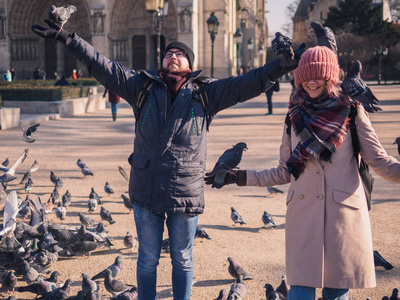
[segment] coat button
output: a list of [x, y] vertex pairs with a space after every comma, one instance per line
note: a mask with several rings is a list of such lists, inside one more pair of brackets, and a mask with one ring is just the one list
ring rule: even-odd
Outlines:
[[300, 199], [304, 199], [304, 195], [302, 194], [301, 194], [297, 197]]
[[318, 197], [318, 199], [323, 200], [324, 199], [324, 195], [322, 194], [321, 193]]

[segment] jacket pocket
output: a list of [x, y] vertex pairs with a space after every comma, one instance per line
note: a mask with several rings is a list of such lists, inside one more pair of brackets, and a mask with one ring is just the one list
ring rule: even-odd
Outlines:
[[336, 190], [334, 190], [333, 193], [333, 198], [336, 203], [358, 210], [360, 207], [360, 200], [361, 200], [359, 196], [354, 194], [351, 194], [344, 192]]
[[184, 166], [178, 166], [174, 178], [174, 196], [179, 197], [197, 197], [202, 195], [204, 183], [204, 170], [205, 170], [203, 165], [186, 165]]
[[143, 169], [148, 165], [149, 159], [145, 157], [132, 153], [128, 159], [129, 164], [133, 167], [137, 169]]

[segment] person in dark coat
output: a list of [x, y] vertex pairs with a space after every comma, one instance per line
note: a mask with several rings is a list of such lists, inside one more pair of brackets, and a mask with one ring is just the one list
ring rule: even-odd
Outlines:
[[105, 91], [103, 95], [103, 99], [106, 95], [108, 91], [109, 96], [108, 99], [108, 100], [111, 104], [111, 108], [112, 116], [113, 121], [116, 121], [117, 113], [117, 106], [120, 101], [120, 97], [112, 91], [108, 89], [105, 89]]
[[[299, 48], [296, 57], [288, 60], [275, 59], [262, 67], [250, 71], [240, 76], [218, 79], [201, 76], [202, 71], [193, 71], [195, 57], [191, 48], [180, 42], [173, 42], [167, 45], [162, 55], [162, 67], [158, 70], [144, 70], [138, 73], [112, 61], [95, 51], [93, 47], [75, 33], [71, 34], [47, 22], [52, 27], [46, 28], [36, 25], [32, 26], [32, 30], [41, 37], [58, 40], [66, 44], [67, 50], [86, 66], [90, 74], [108, 89], [124, 99], [132, 106], [136, 121], [133, 152], [128, 159], [131, 166], [129, 185], [129, 194], [134, 206], [134, 215], [139, 245], [137, 267], [137, 286], [140, 299], [153, 300], [156, 296], [157, 270], [163, 237], [164, 223], [167, 227], [170, 244], [170, 253], [172, 264], [172, 287], [174, 299], [186, 300], [190, 298], [193, 276], [193, 266], [192, 251], [198, 216], [204, 211], [204, 175], [206, 164], [206, 133], [213, 118], [219, 111], [253, 98], [270, 88], [279, 77], [294, 69], [303, 50]], [[149, 82], [152, 84], [142, 102], [138, 103], [138, 95], [142, 94], [144, 85]]]
[[61, 79], [60, 79], [55, 82], [55, 86], [70, 86], [70, 84], [67, 80], [65, 75], [62, 75]]
[[268, 113], [265, 114], [268, 115], [272, 115], [273, 111], [272, 107], [272, 96], [274, 92], [279, 92], [280, 88], [279, 84], [279, 80], [277, 80], [273, 86], [265, 92], [267, 99], [268, 109]]

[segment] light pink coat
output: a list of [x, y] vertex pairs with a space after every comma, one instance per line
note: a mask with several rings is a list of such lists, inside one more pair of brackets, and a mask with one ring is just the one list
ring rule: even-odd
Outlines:
[[[288, 173], [286, 162], [299, 141], [292, 127], [291, 137], [287, 134], [285, 125], [280, 151], [279, 167], [258, 172], [251, 170], [247, 170], [247, 186], [269, 186], [290, 183], [287, 198], [286, 227], [286, 268], [288, 284], [315, 287], [346, 288], [370, 288], [376, 285], [370, 220], [363, 188], [359, 175], [353, 152], [350, 130], [346, 133], [345, 139], [341, 146], [332, 156], [332, 163], [320, 161], [314, 158], [308, 160], [304, 173], [296, 180]], [[400, 183], [400, 163], [394, 158], [388, 155], [381, 145], [366, 113], [360, 104], [356, 121], [362, 157], [378, 175], [390, 181]]]

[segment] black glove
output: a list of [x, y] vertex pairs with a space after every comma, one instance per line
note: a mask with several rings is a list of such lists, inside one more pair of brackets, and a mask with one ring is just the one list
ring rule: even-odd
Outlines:
[[67, 30], [62, 29], [49, 20], [45, 19], [46, 24], [50, 26], [50, 28], [45, 28], [38, 25], [33, 25], [31, 28], [32, 31], [38, 35], [45, 38], [57, 40], [65, 44], [68, 38], [72, 35], [66, 31]]
[[[244, 170], [232, 170], [225, 175], [224, 185], [235, 184], [236, 184], [240, 186], [244, 186], [246, 183], [246, 171]], [[212, 185], [214, 181], [215, 175], [209, 175], [212, 173], [205, 173], [206, 177], [204, 179], [206, 184], [208, 185]]]

